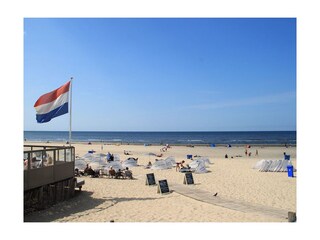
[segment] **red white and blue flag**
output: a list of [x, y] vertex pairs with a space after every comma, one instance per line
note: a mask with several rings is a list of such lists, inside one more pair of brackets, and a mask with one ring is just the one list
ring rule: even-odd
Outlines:
[[47, 93], [43, 95], [38, 99], [34, 105], [37, 114], [36, 115], [36, 119], [38, 123], [42, 123], [49, 122], [51, 119], [62, 115], [68, 113], [69, 92], [70, 84], [71, 80], [65, 84], [57, 89], [51, 92]]

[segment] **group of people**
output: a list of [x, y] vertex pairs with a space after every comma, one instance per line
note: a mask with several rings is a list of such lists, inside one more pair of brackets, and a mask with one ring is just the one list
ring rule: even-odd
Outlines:
[[168, 145], [170, 144], [167, 144], [159, 150], [162, 152], [166, 152], [168, 148], [170, 148], [172, 147]]
[[[251, 152], [248, 152], [248, 148], [245, 149], [245, 155], [251, 157], [252, 153]], [[258, 150], [256, 149], [255, 156], [258, 156], [259, 153], [258, 153]], [[249, 145], [250, 146], [250, 145]], [[249, 148], [250, 148], [250, 147]]]
[[[124, 178], [133, 179], [133, 175], [131, 170], [127, 167], [124, 169], [118, 169], [118, 171], [117, 171], [111, 166], [108, 172], [109, 177], [114, 178]], [[77, 167], [75, 170], [75, 176], [86, 176], [95, 177], [99, 177], [103, 174], [101, 173], [103, 172], [92, 169], [92, 167], [87, 164], [85, 169], [83, 170], [85, 171], [79, 171], [79, 169]]]
[[133, 179], [133, 175], [131, 169], [130, 171], [128, 167], [126, 167], [123, 171], [122, 169], [118, 169], [118, 171], [114, 171], [116, 170], [112, 168], [114, 167], [110, 167], [109, 172], [109, 177], [119, 179], [119, 178], [123, 178], [124, 180], [124, 178]]

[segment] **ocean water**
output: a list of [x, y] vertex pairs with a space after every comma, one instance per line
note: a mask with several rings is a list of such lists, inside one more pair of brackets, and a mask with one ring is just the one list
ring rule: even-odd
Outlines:
[[[274, 145], [283, 144], [296, 145], [296, 131], [237, 131], [233, 132], [229, 131], [225, 132], [113, 132], [79, 131], [72, 131], [72, 141], [77, 142], [102, 142], [140, 144], [179, 144], [183, 145], [188, 144], [192, 145], [207, 144], [276, 144]], [[69, 141], [69, 131], [24, 131], [24, 138], [28, 141], [48, 141], [52, 142], [59, 141]]]

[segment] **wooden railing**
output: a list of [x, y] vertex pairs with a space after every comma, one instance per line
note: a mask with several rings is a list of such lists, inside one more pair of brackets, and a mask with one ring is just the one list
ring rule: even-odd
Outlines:
[[75, 148], [71, 146], [48, 146], [28, 145], [24, 145], [24, 191], [60, 181], [70, 178], [74, 177]]

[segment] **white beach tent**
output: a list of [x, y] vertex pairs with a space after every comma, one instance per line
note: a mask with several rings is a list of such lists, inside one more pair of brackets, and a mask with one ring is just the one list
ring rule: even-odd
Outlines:
[[206, 162], [202, 159], [196, 159], [192, 161], [189, 165], [191, 169], [194, 173], [206, 173], [209, 171], [206, 168]]
[[156, 170], [160, 170], [169, 169], [173, 168], [176, 164], [174, 157], [172, 157], [170, 156], [165, 159], [161, 159], [157, 161], [155, 161], [153, 165], [152, 165], [150, 169]]
[[133, 167], [138, 166], [137, 162], [138, 161], [133, 158], [129, 158], [125, 160], [122, 164], [122, 165], [124, 168], [127, 167]]
[[212, 164], [209, 158], [207, 157], [195, 157], [194, 160], [199, 160], [204, 161], [206, 165], [208, 165]]
[[107, 163], [106, 158], [106, 154], [100, 153], [95, 154], [91, 153], [85, 153], [87, 154], [83, 155], [81, 159], [83, 159], [92, 169], [97, 170], [103, 169], [106, 165]]
[[75, 168], [78, 168], [80, 170], [84, 170], [86, 168], [87, 162], [82, 158], [78, 158], [80, 159], [76, 159], [75, 162]]
[[104, 166], [103, 170], [105, 174], [106, 173], [110, 170], [111, 167], [116, 171], [120, 170], [118, 169], [123, 169], [123, 167], [119, 161], [112, 161], [108, 163]]
[[257, 169], [262, 172], [287, 172], [288, 160], [264, 160], [264, 159], [258, 161], [253, 168], [253, 169]]
[[265, 160], [263, 159], [261, 160], [259, 160], [253, 167], [253, 169], [260, 169], [262, 165]]

